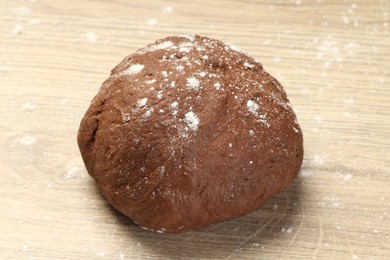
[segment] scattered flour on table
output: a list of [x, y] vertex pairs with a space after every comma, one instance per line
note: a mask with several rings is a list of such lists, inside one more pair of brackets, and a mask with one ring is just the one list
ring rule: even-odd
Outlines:
[[344, 112], [343, 115], [345, 118], [349, 118], [351, 115], [351, 113], [349, 112]]
[[97, 35], [93, 32], [86, 32], [83, 36], [86, 42], [92, 44], [96, 44], [96, 43], [98, 39]]
[[36, 105], [32, 103], [26, 103], [21, 106], [22, 110], [27, 111], [33, 111], [36, 107]]
[[317, 154], [315, 154], [313, 160], [314, 164], [316, 164], [318, 166], [323, 166], [325, 162], [323, 157], [321, 155]]
[[352, 98], [348, 98], [344, 99], [343, 103], [347, 105], [353, 105], [354, 103], [354, 99]]
[[305, 177], [309, 177], [313, 175], [313, 172], [305, 169], [301, 169], [300, 174], [299, 172], [299, 176], [304, 178]]
[[26, 147], [30, 147], [34, 146], [38, 144], [38, 141], [36, 137], [32, 136], [25, 136], [20, 139], [19, 140], [19, 144], [20, 144]]
[[97, 252], [96, 255], [96, 256], [101, 257], [105, 257], [106, 253], [107, 252], [102, 251], [101, 252]]
[[18, 24], [14, 26], [12, 33], [13, 35], [17, 35], [21, 34], [23, 30], [23, 26], [19, 24]]
[[289, 228], [282, 227], [282, 232], [285, 233], [292, 233], [293, 232], [293, 228], [289, 227]]
[[18, 8], [14, 11], [14, 15], [15, 14], [19, 16], [26, 16], [31, 14], [31, 9], [30, 9], [27, 7], [23, 6]]
[[283, 60], [279, 57], [274, 57], [273, 60], [275, 63], [278, 63], [282, 61]]
[[5, 66], [3, 65], [1, 66], [0, 67], [0, 73], [11, 72], [12, 70], [9, 66]]
[[41, 20], [36, 18], [33, 18], [29, 20], [28, 25], [30, 26], [34, 26], [40, 24], [41, 24], [42, 21]]
[[317, 123], [321, 123], [322, 121], [322, 120], [321, 116], [317, 115], [315, 116], [315, 120]]
[[157, 26], [159, 24], [159, 20], [155, 18], [151, 18], [153, 19], [149, 19], [147, 22], [148, 25], [151, 26]]
[[75, 166], [73, 166], [68, 169], [64, 176], [65, 180], [66, 180], [78, 177], [85, 177], [84, 171], [82, 167], [77, 165]]
[[61, 99], [60, 102], [61, 105], [66, 105], [68, 103], [68, 99]]
[[168, 14], [168, 15], [173, 13], [174, 12], [174, 8], [171, 6], [166, 6], [162, 8], [162, 13], [164, 14]]
[[317, 204], [321, 206], [322, 206], [328, 205], [334, 208], [338, 208], [342, 205], [341, 204], [340, 198], [333, 195], [329, 195], [324, 197], [322, 202], [318, 202]]
[[347, 181], [350, 180], [353, 176], [352, 175], [348, 173], [349, 174], [344, 175], [343, 178], [346, 182]]

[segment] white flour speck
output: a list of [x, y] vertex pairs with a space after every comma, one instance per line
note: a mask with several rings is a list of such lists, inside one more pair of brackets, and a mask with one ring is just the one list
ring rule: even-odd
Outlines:
[[257, 110], [258, 111], [259, 109], [259, 105], [255, 102], [251, 100], [248, 100], [247, 103], [247, 107], [250, 112], [256, 116], [258, 116]]
[[190, 111], [185, 114], [185, 120], [189, 128], [195, 132], [198, 129], [199, 125], [200, 122], [198, 117], [197, 116], [193, 111]]
[[33, 18], [29, 20], [28, 25], [30, 26], [34, 26], [40, 24], [41, 24], [41, 20], [36, 18]]
[[0, 73], [5, 72], [11, 72], [12, 70], [10, 67], [6, 66], [0, 66]]
[[234, 144], [230, 143], [228, 144], [229, 148], [232, 148], [234, 146], [232, 145]]
[[153, 80], [148, 80], [147, 79], [146, 84], [152, 84], [156, 82], [156, 79], [151, 79]]
[[206, 61], [209, 59], [208, 55], [204, 55], [203, 57], [202, 55], [202, 59]]
[[165, 41], [158, 44], [152, 45], [148, 47], [142, 49], [137, 52], [138, 53], [150, 52], [163, 49], [169, 49], [174, 46], [173, 42], [169, 41]]
[[84, 37], [84, 38], [87, 43], [94, 44], [96, 43], [98, 38], [96, 34], [93, 32], [86, 32], [83, 37]]
[[158, 168], [160, 175], [163, 175], [165, 171], [166, 167], [165, 169], [165, 166], [161, 166]]
[[162, 71], [161, 73], [164, 78], [168, 77], [168, 75], [167, 71]]
[[163, 95], [163, 90], [161, 90], [157, 92], [157, 99], [160, 100], [162, 99]]
[[285, 232], [288, 233], [292, 233], [293, 229], [290, 227], [288, 228], [282, 227], [282, 232], [285, 233]]
[[175, 81], [172, 81], [170, 84], [171, 89], [172, 88], [175, 88], [175, 83], [176, 85]]
[[82, 168], [79, 166], [72, 166], [65, 174], [64, 178], [67, 180], [73, 178], [78, 177], [76, 176], [81, 176], [82, 172]]
[[103, 252], [98, 252], [97, 251], [96, 256], [100, 257], [104, 257], [106, 254], [106, 252], [101, 251]]
[[143, 98], [137, 101], [137, 105], [138, 107], [142, 107], [146, 106], [148, 98], [147, 100], [147, 98]]
[[38, 142], [37, 138], [33, 136], [25, 136], [23, 137], [19, 140], [19, 142], [20, 144], [26, 146], [26, 147], [30, 147], [36, 145]]
[[176, 70], [181, 71], [183, 71], [184, 67], [185, 66], [180, 65], [176, 67]]
[[192, 78], [187, 78], [187, 82], [186, 85], [188, 89], [191, 89], [198, 90], [200, 83], [195, 77], [190, 77]]
[[155, 111], [153, 110], [155, 109], [151, 108], [149, 109], [144, 113], [144, 117], [145, 119], [151, 116], [151, 114]]
[[26, 16], [31, 14], [31, 9], [28, 8], [28, 7], [22, 6], [24, 7], [20, 7], [15, 10], [14, 13], [19, 16]]
[[194, 41], [195, 39], [195, 35], [193, 34], [183, 34], [185, 35], [180, 35], [177, 37], [182, 37], [187, 39], [191, 41]]
[[143, 70], [144, 66], [145, 65], [139, 64], [134, 64], [132, 65], [124, 71], [123, 72], [124, 75], [134, 75], [139, 73]]
[[176, 101], [174, 102], [170, 105], [171, 111], [172, 109], [172, 114], [173, 116], [177, 115], [178, 111], [178, 102]]
[[244, 52], [239, 48], [234, 45], [229, 43], [225, 43], [226, 47], [225, 45], [225, 49], [228, 49], [226, 50], [230, 49], [236, 52], [244, 54]]
[[23, 26], [18, 24], [16, 25], [15, 25], [13, 30], [12, 33], [13, 35], [17, 35], [22, 33], [23, 27]]
[[347, 174], [343, 177], [345, 181], [350, 180], [352, 177], [352, 175], [348, 173], [349, 174]]
[[250, 136], [254, 136], [254, 134], [255, 134], [253, 130], [249, 130], [249, 134]]
[[188, 47], [182, 47], [178, 50], [181, 52], [187, 52], [187, 53], [191, 51], [192, 50]]
[[200, 72], [199, 74], [201, 78], [202, 76], [202, 78], [206, 76], [206, 72]]
[[279, 57], [274, 57], [273, 60], [275, 63], [279, 63], [282, 59]]
[[252, 69], [256, 66], [252, 64], [251, 64], [246, 61], [244, 63], [244, 67], [247, 68]]
[[165, 14], [172, 14], [174, 12], [174, 8], [171, 6], [167, 6], [163, 8], [162, 9], [162, 13]]
[[21, 108], [23, 109], [21, 110], [27, 111], [31, 111], [35, 109], [36, 107], [36, 105], [31, 103], [26, 103], [24, 104], [23, 104]]
[[320, 166], [324, 165], [324, 161], [323, 156], [322, 158], [319, 154], [315, 154], [314, 157], [314, 159], [313, 160], [316, 165]]
[[345, 100], [344, 98], [344, 102], [343, 100], [344, 104], [349, 105], [353, 105], [354, 103], [354, 99], [352, 98], [346, 98]]
[[151, 18], [153, 19], [149, 19], [147, 22], [149, 26], [155, 26], [159, 24], [159, 20], [155, 18]]
[[217, 82], [218, 83], [216, 83], [213, 85], [216, 90], [219, 90], [221, 86], [221, 84]]
[[343, 115], [345, 118], [349, 118], [351, 115], [351, 113], [349, 112], [344, 112]]
[[256, 102], [252, 100], [248, 100], [246, 106], [247, 104], [247, 107], [248, 111], [252, 113], [256, 118], [257, 116], [258, 121], [265, 124], [265, 126], [269, 128], [270, 126], [270, 125], [267, 120], [266, 115], [260, 114], [258, 113], [259, 107], [259, 106]]
[[313, 175], [313, 172], [308, 170], [301, 169], [300, 173], [298, 174], [302, 177], [308, 177]]

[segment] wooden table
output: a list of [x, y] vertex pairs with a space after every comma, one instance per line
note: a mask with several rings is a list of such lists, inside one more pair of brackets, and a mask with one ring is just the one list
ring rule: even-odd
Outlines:
[[[390, 45], [389, 22], [390, 0], [365, 1], [307, 0], [285, 1], [224, 0], [174, 1], [102, 1], [0, 0], [0, 232], [0, 259], [100, 259], [161, 258], [275, 259], [389, 259], [390, 253]], [[204, 229], [178, 235], [160, 234], [142, 230], [113, 210], [99, 194], [92, 179], [87, 175], [76, 144], [76, 135], [80, 121], [92, 98], [113, 67], [127, 55], [157, 39], [170, 35], [193, 32], [231, 42], [260, 60], [268, 71], [279, 79], [285, 87], [303, 129], [305, 142], [305, 159], [300, 175], [287, 190], [274, 197], [261, 209], [247, 216]]]

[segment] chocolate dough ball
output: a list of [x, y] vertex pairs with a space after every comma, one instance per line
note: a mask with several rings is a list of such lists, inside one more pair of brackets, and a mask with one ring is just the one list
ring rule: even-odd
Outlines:
[[213, 39], [196, 35], [185, 35], [161, 39], [127, 57], [113, 69], [110, 76], [102, 85], [82, 120], [78, 134], [78, 142], [81, 154], [89, 174], [94, 178], [101, 192], [111, 205], [142, 227], [159, 232], [178, 233], [211, 225], [247, 214], [261, 207], [269, 197], [285, 189], [298, 173], [303, 159], [303, 139], [301, 129], [284, 90], [280, 83], [263, 69], [261, 64], [232, 45]]

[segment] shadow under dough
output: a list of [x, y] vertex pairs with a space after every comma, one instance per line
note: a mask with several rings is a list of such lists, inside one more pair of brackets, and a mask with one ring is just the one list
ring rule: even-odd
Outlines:
[[263, 207], [245, 216], [241, 217], [205, 228], [180, 234], [160, 234], [142, 229], [136, 225], [129, 219], [111, 207], [109, 207], [113, 214], [117, 219], [117, 223], [127, 226], [127, 230], [126, 235], [132, 238], [132, 240], [137, 239], [148, 252], [153, 252], [160, 257], [173, 258], [225, 258], [231, 256], [236, 251], [244, 251], [248, 249], [261, 251], [263, 245], [268, 244], [273, 240], [278, 238], [284, 231], [290, 232], [289, 228], [299, 222], [302, 208], [302, 187], [299, 179], [295, 179], [293, 183], [284, 191], [270, 198]]

